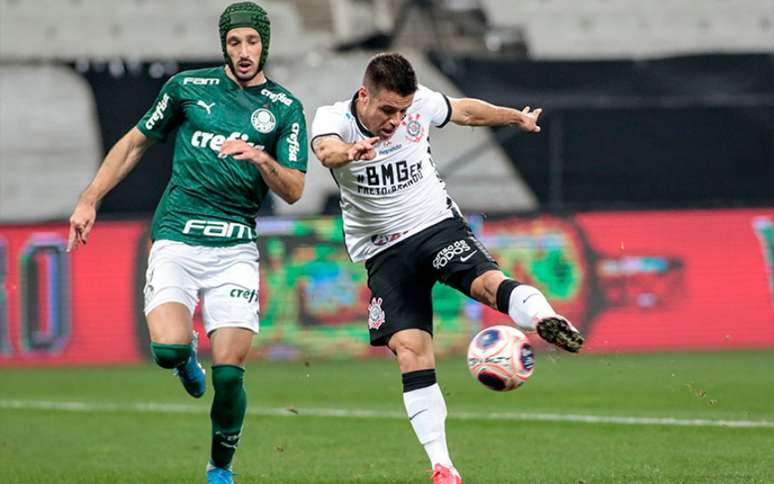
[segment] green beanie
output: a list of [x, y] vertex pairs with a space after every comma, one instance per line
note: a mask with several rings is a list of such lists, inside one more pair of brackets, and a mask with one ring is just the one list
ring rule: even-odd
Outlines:
[[268, 15], [264, 9], [252, 2], [239, 2], [231, 5], [226, 8], [220, 17], [219, 22], [219, 30], [223, 54], [226, 61], [228, 62], [229, 58], [227, 53], [226, 44], [227, 33], [234, 28], [245, 27], [252, 27], [260, 34], [262, 46], [262, 51], [258, 68], [260, 72], [263, 68], [268, 56], [270, 40], [270, 21]]

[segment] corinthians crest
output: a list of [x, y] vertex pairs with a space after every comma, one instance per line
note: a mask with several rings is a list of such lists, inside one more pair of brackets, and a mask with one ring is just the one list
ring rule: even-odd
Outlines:
[[402, 121], [402, 125], [406, 127], [406, 140], [410, 142], [415, 143], [419, 142], [422, 138], [424, 134], [424, 128], [419, 121], [420, 113], [417, 113], [413, 115], [409, 115]]
[[272, 112], [264, 108], [261, 108], [254, 111], [251, 116], [251, 121], [252, 125], [259, 133], [266, 134], [271, 132], [276, 126], [276, 118]]
[[381, 303], [382, 303], [384, 299], [373, 297], [368, 307], [368, 325], [369, 329], [378, 330], [385, 321], [385, 313], [381, 307]]

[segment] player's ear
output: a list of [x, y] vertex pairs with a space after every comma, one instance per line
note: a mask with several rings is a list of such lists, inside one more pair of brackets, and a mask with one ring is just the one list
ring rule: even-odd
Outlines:
[[366, 87], [365, 86], [361, 86], [358, 91], [357, 95], [359, 99], [363, 102], [367, 102], [368, 100], [368, 91]]

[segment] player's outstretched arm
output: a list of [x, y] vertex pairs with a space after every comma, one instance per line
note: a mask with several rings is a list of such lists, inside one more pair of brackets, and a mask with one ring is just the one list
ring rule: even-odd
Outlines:
[[305, 174], [299, 170], [283, 166], [262, 149], [253, 147], [241, 140], [226, 140], [222, 145], [219, 155], [220, 159], [230, 156], [237, 160], [250, 160], [259, 170], [262, 177], [270, 189], [288, 203], [292, 204], [299, 200], [303, 192], [305, 178]]
[[78, 247], [79, 243], [85, 244], [96, 219], [96, 211], [99, 201], [113, 188], [134, 168], [144, 152], [155, 142], [147, 137], [135, 127], [125, 134], [109, 151], [91, 182], [81, 194], [69, 220], [70, 225], [67, 249], [68, 252]]
[[541, 108], [533, 110], [528, 106], [521, 110], [494, 105], [478, 99], [468, 98], [449, 99], [452, 110], [451, 121], [457, 124], [467, 126], [504, 126], [509, 125], [517, 127], [526, 132], [538, 133], [541, 129], [537, 122], [542, 110]]
[[374, 137], [363, 140], [353, 144], [348, 144], [344, 142], [336, 135], [326, 135], [314, 138], [312, 142], [312, 148], [317, 157], [326, 168], [337, 168], [356, 160], [373, 160], [376, 156], [376, 151], [375, 146], [379, 141], [379, 137]]

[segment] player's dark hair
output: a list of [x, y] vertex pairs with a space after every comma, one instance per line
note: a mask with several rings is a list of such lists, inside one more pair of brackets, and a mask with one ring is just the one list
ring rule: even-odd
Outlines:
[[381, 53], [373, 57], [370, 61], [366, 69], [364, 77], [364, 84], [369, 91], [374, 92], [384, 89], [394, 92], [401, 96], [408, 96], [414, 94], [417, 89], [417, 80], [415, 72], [410, 62], [404, 57], [397, 53]]

